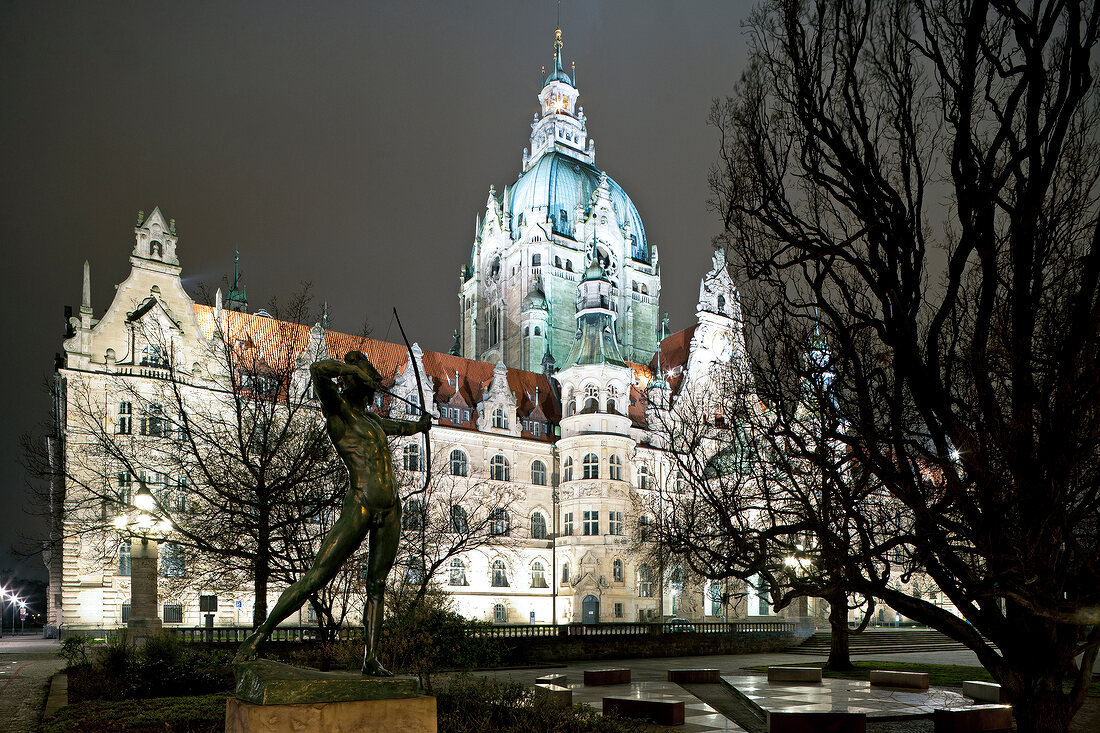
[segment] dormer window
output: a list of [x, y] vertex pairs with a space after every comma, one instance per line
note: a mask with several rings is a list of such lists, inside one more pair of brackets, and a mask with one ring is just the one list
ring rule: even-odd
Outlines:
[[140, 365], [161, 368], [167, 368], [169, 364], [167, 350], [163, 345], [157, 344], [147, 344], [142, 349], [142, 357]]
[[717, 295], [717, 307], [719, 311], [725, 311], [725, 299], [723, 295]]
[[502, 408], [496, 408], [493, 413], [493, 428], [507, 429], [509, 425], [508, 420]]
[[568, 226], [568, 215], [566, 210], [562, 209], [559, 213], [559, 227], [563, 229]]

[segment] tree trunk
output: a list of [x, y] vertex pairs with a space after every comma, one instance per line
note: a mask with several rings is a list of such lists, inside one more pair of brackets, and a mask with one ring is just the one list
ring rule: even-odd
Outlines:
[[[1067, 733], [1072, 715], [1069, 710], [1067, 695], [1062, 692], [1060, 680], [1032, 680], [1032, 684], [1017, 692], [1013, 690], [1011, 684], [1005, 687], [1013, 707], [1017, 733]], [[1034, 689], [1040, 686], [1044, 689]]]
[[831, 634], [831, 640], [829, 657], [825, 667], [832, 670], [848, 670], [853, 669], [849, 652], [849, 630], [847, 618], [848, 607], [847, 596], [843, 591], [831, 594], [827, 597], [830, 607], [829, 619]]

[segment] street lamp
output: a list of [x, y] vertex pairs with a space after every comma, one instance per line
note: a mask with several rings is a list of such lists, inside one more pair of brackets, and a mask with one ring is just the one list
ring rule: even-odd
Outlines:
[[131, 617], [128, 622], [128, 634], [135, 644], [160, 632], [163, 625], [157, 610], [158, 591], [157, 587], [158, 575], [159, 544], [172, 528], [171, 521], [155, 516], [156, 500], [144, 481], [139, 479], [139, 488], [134, 497], [133, 505], [137, 511], [122, 513], [114, 519], [114, 525], [119, 531], [129, 535], [131, 544]]

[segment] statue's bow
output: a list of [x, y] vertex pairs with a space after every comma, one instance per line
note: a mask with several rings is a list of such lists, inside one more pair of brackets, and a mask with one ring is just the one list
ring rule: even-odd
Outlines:
[[[395, 319], [409, 354], [410, 365], [413, 371], [418, 391], [418, 405], [424, 415], [431, 415], [424, 406], [425, 396], [420, 375], [420, 371], [417, 367], [415, 357], [409, 341], [400, 321], [396, 307], [393, 310]], [[423, 432], [424, 445], [425, 477], [423, 486], [418, 493], [426, 491], [430, 480], [431, 463], [432, 455], [430, 448], [430, 429]]]

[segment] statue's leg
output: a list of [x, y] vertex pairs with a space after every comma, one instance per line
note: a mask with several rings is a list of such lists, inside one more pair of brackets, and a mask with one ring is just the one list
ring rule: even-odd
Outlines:
[[400, 518], [400, 505], [386, 514], [381, 525], [372, 529], [369, 535], [368, 548], [367, 598], [364, 613], [365, 635], [365, 646], [362, 672], [366, 675], [384, 677], [392, 676], [391, 672], [382, 667], [377, 658], [378, 643], [384, 612], [384, 602], [385, 580], [393, 566], [396, 558], [401, 533]]
[[277, 625], [301, 608], [311, 593], [324, 586], [334, 577], [346, 561], [360, 546], [367, 532], [368, 524], [366, 513], [359, 511], [344, 511], [323, 539], [311, 567], [302, 577], [283, 592], [274, 607], [260, 627], [243, 642], [235, 657], [235, 661], [246, 661], [256, 658], [259, 647]]

